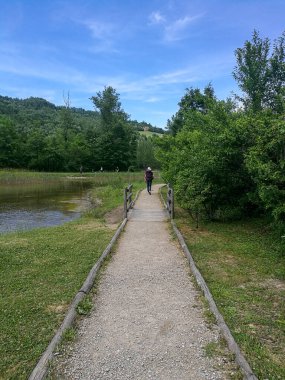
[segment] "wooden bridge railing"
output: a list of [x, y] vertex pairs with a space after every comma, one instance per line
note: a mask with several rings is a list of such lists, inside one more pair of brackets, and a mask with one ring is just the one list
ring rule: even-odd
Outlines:
[[129, 184], [128, 187], [125, 188], [124, 193], [124, 218], [127, 218], [127, 214], [129, 210], [133, 207], [133, 203], [134, 203], [132, 199], [133, 191], [132, 193], [133, 187], [133, 185], [131, 184]]
[[174, 193], [173, 189], [169, 183], [167, 186], [167, 200], [166, 204], [169, 215], [171, 219], [174, 219]]

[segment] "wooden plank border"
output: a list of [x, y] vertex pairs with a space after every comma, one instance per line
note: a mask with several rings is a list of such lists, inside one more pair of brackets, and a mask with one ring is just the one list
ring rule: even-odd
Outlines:
[[186, 244], [182, 235], [175, 224], [174, 220], [171, 220], [171, 223], [174, 230], [181, 246], [187, 258], [191, 268], [193, 274], [196, 280], [209, 304], [210, 310], [214, 315], [217, 321], [217, 323], [226, 341], [231, 352], [234, 353], [236, 362], [239, 366], [243, 373], [244, 379], [249, 380], [258, 380], [242, 353], [240, 349], [230, 331], [223, 317], [219, 311], [207, 285], [199, 270], [197, 268], [193, 258]]
[[[235, 356], [235, 360], [239, 367], [243, 373], [244, 379], [249, 380], [258, 380], [247, 361], [243, 355], [239, 347], [231, 333], [223, 317], [218, 309], [211, 293], [202, 275], [196, 266], [195, 262], [191, 254], [181, 233], [177, 227], [175, 221], [172, 219], [170, 219], [174, 231], [178, 239], [182, 249], [189, 262], [191, 270], [195, 278], [205, 297], [209, 304], [209, 308], [215, 317], [220, 330], [227, 343], [230, 350]], [[161, 190], [164, 185], [160, 189], [160, 195], [163, 203], [166, 208], [168, 208], [164, 200], [162, 195]]]
[[[94, 283], [96, 277], [103, 262], [110, 252], [118, 238], [125, 226], [128, 220], [125, 217], [121, 224], [116, 231], [108, 245], [98, 260], [92, 268], [89, 273], [85, 281], [73, 300], [61, 325], [52, 339], [44, 353], [42, 355], [29, 377], [29, 380], [43, 380], [47, 373], [49, 364], [53, 357], [53, 353], [57, 346], [60, 342], [62, 338], [63, 334], [66, 329], [71, 327], [77, 315], [76, 309], [79, 303], [91, 289]], [[140, 191], [138, 191], [134, 200], [133, 205], [137, 199], [139, 195]]]

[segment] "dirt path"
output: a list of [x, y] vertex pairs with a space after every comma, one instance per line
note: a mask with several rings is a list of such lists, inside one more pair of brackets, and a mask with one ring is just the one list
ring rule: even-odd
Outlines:
[[215, 379], [224, 379], [228, 378], [218, 368], [221, 363], [217, 359], [210, 359], [205, 354], [205, 348], [209, 343], [218, 341], [217, 328], [209, 329], [203, 318], [203, 311], [198, 294], [192, 283], [187, 262], [176, 243], [172, 241], [165, 214], [158, 195], [158, 186], [154, 186], [152, 196], [144, 190], [140, 195], [124, 232], [120, 239], [117, 249], [101, 280], [98, 293], [94, 301], [95, 306], [89, 317], [84, 319], [79, 329], [79, 337], [67, 356], [58, 366], [58, 379], [110, 379], [114, 380], [137, 379], [186, 380]]

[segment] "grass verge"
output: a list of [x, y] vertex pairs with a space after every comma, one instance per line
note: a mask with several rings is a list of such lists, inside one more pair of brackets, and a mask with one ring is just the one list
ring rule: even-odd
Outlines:
[[260, 220], [254, 220], [225, 223], [205, 223], [197, 230], [187, 213], [176, 207], [176, 224], [181, 231], [185, 239], [197, 265], [208, 285], [219, 309], [223, 315], [237, 342], [241, 348], [253, 370], [259, 379], [285, 379], [285, 256], [280, 254], [280, 247], [268, 230], [264, 228], [264, 222]]
[[[0, 354], [1, 358], [0, 367], [0, 379], [26, 379], [29, 375], [62, 321], [71, 301], [81, 286], [90, 270], [110, 241], [114, 231], [106, 226], [104, 219], [106, 213], [122, 204], [123, 200], [123, 189], [130, 180], [134, 183], [134, 188], [138, 189], [143, 184], [133, 180], [137, 177], [141, 179], [142, 174], [124, 173], [100, 173], [100, 183], [96, 182], [92, 197], [96, 207], [78, 220], [58, 227], [36, 229], [29, 231], [0, 235], [0, 264], [1, 270], [0, 287], [1, 291], [0, 308], [1, 312], [0, 319]], [[82, 314], [86, 312], [90, 306], [86, 302], [80, 305]]]

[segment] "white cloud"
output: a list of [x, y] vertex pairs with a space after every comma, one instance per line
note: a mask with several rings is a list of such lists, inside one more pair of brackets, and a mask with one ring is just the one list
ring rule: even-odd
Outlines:
[[187, 16], [177, 19], [171, 23], [170, 23], [165, 26], [164, 33], [164, 37], [166, 41], [170, 42], [177, 41], [183, 39], [187, 37], [187, 31], [188, 27], [203, 16], [202, 14], [198, 15], [192, 16]]
[[149, 17], [150, 20], [152, 24], [160, 24], [166, 22], [166, 18], [158, 11], [154, 12], [152, 12]]
[[145, 102], [150, 103], [155, 103], [160, 101], [161, 100], [160, 98], [155, 96], [151, 96], [151, 97], [146, 99]]
[[106, 23], [99, 22], [95, 20], [89, 20], [91, 19], [87, 20], [78, 20], [78, 22], [86, 27], [91, 33], [93, 38], [101, 40], [105, 40], [106, 38], [110, 38], [114, 31], [114, 26], [110, 24]]

